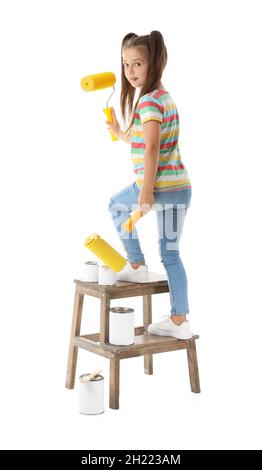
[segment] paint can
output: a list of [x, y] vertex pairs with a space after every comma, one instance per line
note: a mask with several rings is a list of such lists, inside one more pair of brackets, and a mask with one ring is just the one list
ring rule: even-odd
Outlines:
[[84, 374], [79, 377], [80, 380], [79, 385], [79, 412], [82, 414], [92, 415], [104, 413], [104, 378], [102, 375], [98, 375], [87, 382], [82, 384], [81, 378], [89, 374]]
[[134, 344], [134, 332], [135, 326], [134, 309], [130, 308], [122, 307], [113, 307], [109, 309], [109, 343], [116, 345], [127, 345]]
[[115, 285], [117, 282], [117, 273], [111, 269], [111, 268], [105, 265], [101, 265], [100, 267], [99, 265], [98, 276], [98, 283], [102, 285]]
[[85, 264], [84, 265], [82, 273], [82, 280], [88, 282], [98, 282], [98, 263], [95, 261], [87, 261], [83, 263]]

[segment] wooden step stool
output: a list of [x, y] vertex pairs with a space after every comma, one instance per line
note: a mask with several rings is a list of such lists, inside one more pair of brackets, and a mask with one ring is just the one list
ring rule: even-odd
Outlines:
[[[153, 354], [183, 349], [187, 349], [187, 356], [191, 389], [195, 394], [200, 392], [199, 376], [195, 340], [200, 337], [196, 334], [189, 340], [178, 340], [172, 337], [149, 335], [146, 331], [147, 326], [152, 322], [152, 295], [169, 292], [167, 280], [160, 274], [150, 273], [150, 281], [146, 283], [120, 282], [113, 286], [104, 286], [97, 283], [92, 283], [75, 280], [76, 288], [68, 359], [66, 387], [70, 389], [74, 388], [77, 361], [78, 347], [110, 359], [110, 391], [109, 406], [113, 409], [119, 409], [119, 368], [121, 359], [144, 356], [144, 370], [146, 374], [153, 375]], [[117, 346], [109, 344], [109, 311], [111, 299], [120, 299], [137, 296], [143, 296], [143, 326], [135, 327], [135, 344], [126, 346]], [[86, 295], [100, 298], [100, 333], [85, 335], [80, 335], [82, 313], [84, 297]]]

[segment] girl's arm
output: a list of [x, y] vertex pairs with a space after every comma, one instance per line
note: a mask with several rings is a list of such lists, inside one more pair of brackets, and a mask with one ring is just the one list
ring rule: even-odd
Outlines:
[[142, 188], [139, 197], [139, 204], [144, 214], [145, 214], [154, 203], [154, 199], [153, 194], [155, 181], [158, 167], [160, 150], [160, 137], [161, 125], [159, 121], [154, 120], [150, 120], [143, 125], [144, 138], [146, 146], [145, 150], [144, 159], [144, 179]]

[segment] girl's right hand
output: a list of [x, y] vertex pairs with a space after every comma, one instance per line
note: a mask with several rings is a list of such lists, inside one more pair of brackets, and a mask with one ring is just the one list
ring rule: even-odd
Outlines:
[[112, 110], [112, 114], [113, 122], [106, 121], [107, 126], [110, 131], [111, 131], [113, 135], [119, 138], [120, 132], [121, 132], [120, 125], [115, 115], [115, 112], [113, 107]]

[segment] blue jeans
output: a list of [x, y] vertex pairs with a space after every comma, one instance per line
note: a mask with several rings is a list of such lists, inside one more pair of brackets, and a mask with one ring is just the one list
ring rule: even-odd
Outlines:
[[[175, 191], [154, 193], [154, 206], [150, 209], [156, 211], [158, 231], [158, 238], [160, 258], [166, 272], [168, 281], [171, 305], [171, 315], [185, 315], [189, 313], [187, 289], [187, 277], [179, 252], [179, 243], [181, 236], [186, 213], [190, 204], [191, 198], [191, 189], [184, 189]], [[138, 207], [138, 198], [140, 190], [135, 182], [128, 186], [111, 197], [109, 204], [109, 210], [112, 216], [113, 222], [126, 252], [130, 263], [136, 263], [145, 262], [144, 256], [141, 249], [136, 228], [130, 235], [128, 232], [122, 232], [122, 225], [129, 217], [130, 213]]]

